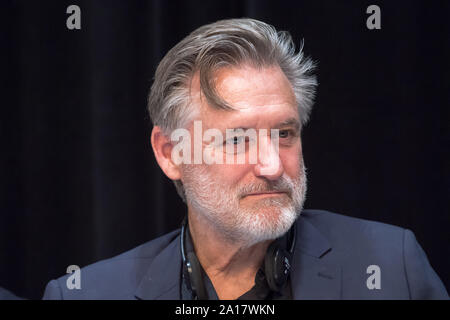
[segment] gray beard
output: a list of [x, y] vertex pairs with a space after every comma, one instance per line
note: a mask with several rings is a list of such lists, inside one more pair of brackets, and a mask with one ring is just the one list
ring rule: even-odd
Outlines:
[[[222, 236], [226, 240], [231, 243], [238, 244], [242, 247], [249, 247], [259, 242], [279, 238], [288, 231], [301, 213], [305, 199], [307, 184], [306, 171], [302, 160], [300, 175], [294, 180], [285, 175], [276, 181], [268, 181], [239, 187], [234, 190], [227, 190], [215, 180], [213, 175], [203, 166], [188, 165], [184, 166], [184, 185], [187, 202], [201, 218], [207, 220]], [[241, 207], [239, 202], [243, 195], [253, 192], [270, 191], [287, 191], [289, 198], [263, 198], [250, 208]], [[274, 214], [275, 209], [278, 213]]]

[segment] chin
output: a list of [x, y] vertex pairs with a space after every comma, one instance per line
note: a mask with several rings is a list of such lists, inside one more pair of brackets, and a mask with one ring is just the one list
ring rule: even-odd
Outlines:
[[250, 206], [242, 206], [244, 210], [253, 211], [251, 212], [259, 213], [263, 213], [268, 216], [277, 216], [281, 215], [283, 210], [289, 210], [293, 205], [291, 201], [270, 199], [264, 199], [264, 200], [254, 204]]
[[265, 206], [248, 210], [249, 214], [260, 221], [261, 223], [270, 225], [274, 225], [279, 223], [281, 218], [282, 218], [283, 213], [283, 209], [287, 210], [287, 208], [274, 205], [265, 205]]

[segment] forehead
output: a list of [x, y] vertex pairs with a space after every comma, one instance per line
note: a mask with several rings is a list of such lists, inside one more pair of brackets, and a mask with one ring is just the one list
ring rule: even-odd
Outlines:
[[192, 101], [201, 110], [200, 114], [200, 118], [206, 126], [220, 128], [247, 127], [257, 128], [260, 127], [270, 127], [285, 120], [294, 118], [298, 120], [298, 111], [295, 96], [290, 83], [280, 68], [277, 66], [266, 67], [257, 69], [250, 66], [242, 66], [238, 67], [229, 67], [220, 69], [215, 75], [215, 79], [216, 90], [219, 96], [236, 110], [224, 110], [213, 108], [208, 104], [205, 97], [200, 92], [200, 86], [198, 74], [193, 77], [191, 89]]

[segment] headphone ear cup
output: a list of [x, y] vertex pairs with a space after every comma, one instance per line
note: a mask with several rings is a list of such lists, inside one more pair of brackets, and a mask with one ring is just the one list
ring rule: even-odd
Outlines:
[[278, 287], [279, 287], [277, 283], [275, 273], [276, 273], [275, 258], [277, 254], [278, 249], [278, 245], [277, 241], [273, 241], [275, 242], [271, 243], [267, 250], [265, 257], [265, 274], [266, 278], [269, 288], [273, 291], [278, 291]]
[[193, 290], [196, 294], [199, 300], [203, 300], [207, 299], [206, 289], [205, 289], [203, 281], [203, 277], [200, 264], [197, 257], [194, 252], [188, 252], [187, 257], [190, 264], [189, 276], [190, 285]]
[[287, 281], [289, 274], [291, 255], [285, 250], [280, 248], [279, 244], [276, 241], [269, 246], [265, 259], [265, 271], [266, 279], [270, 289], [276, 292], [280, 292], [283, 288]]

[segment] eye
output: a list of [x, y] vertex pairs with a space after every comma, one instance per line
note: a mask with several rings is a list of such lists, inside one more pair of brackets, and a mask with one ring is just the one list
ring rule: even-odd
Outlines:
[[279, 130], [279, 137], [282, 138], [288, 138], [291, 133], [290, 130]]
[[235, 136], [232, 138], [227, 140], [226, 142], [227, 144], [238, 145], [244, 142], [245, 142], [245, 136]]

